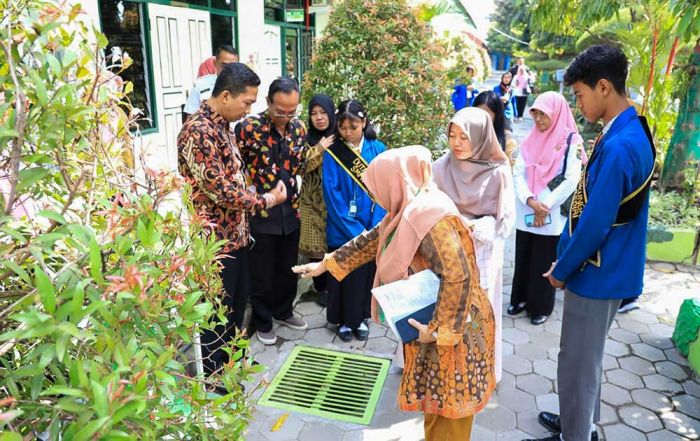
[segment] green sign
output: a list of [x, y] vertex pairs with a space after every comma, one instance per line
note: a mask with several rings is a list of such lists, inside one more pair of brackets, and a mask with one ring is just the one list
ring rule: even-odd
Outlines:
[[292, 9], [290, 10], [286, 10], [286, 22], [304, 22], [305, 14], [305, 13], [304, 9]]

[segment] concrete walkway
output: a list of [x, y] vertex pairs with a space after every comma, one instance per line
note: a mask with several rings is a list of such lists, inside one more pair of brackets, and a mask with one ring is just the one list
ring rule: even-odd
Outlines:
[[[700, 268], [651, 263], [646, 268], [644, 293], [641, 299], [642, 309], [617, 316], [612, 326], [605, 348], [602, 417], [598, 432], [608, 441], [671, 441], [700, 439], [700, 383], [688, 367], [687, 360], [679, 355], [670, 339], [680, 304], [686, 298], [700, 295]], [[504, 373], [496, 391], [484, 411], [477, 415], [472, 437], [474, 441], [518, 441], [523, 438], [548, 436], [547, 432], [537, 423], [537, 413], [544, 410], [558, 412], [556, 373], [562, 310], [562, 293], [558, 293], [554, 313], [543, 326], [532, 326], [526, 317], [513, 318], [503, 315]], [[345, 423], [259, 406], [255, 409], [246, 440], [355, 441], [423, 440], [423, 419], [421, 414], [400, 412], [395, 405], [400, 375], [392, 372], [387, 378], [377, 409], [369, 426]], [[345, 343], [339, 340], [330, 326], [326, 326], [325, 311], [310, 300], [301, 296], [295, 308], [309, 323], [308, 331], [294, 331], [287, 328], [277, 328], [278, 342], [276, 346], [264, 347], [254, 337], [251, 341], [256, 360], [269, 367], [258, 379], [270, 382], [295, 345], [299, 344], [391, 358], [399, 346], [391, 330], [372, 323], [369, 341]], [[508, 305], [513, 271], [514, 241], [512, 237], [507, 246], [504, 273], [504, 305]], [[516, 124], [516, 136], [521, 140], [532, 125], [531, 119]], [[277, 431], [271, 430], [285, 413], [287, 418]]]

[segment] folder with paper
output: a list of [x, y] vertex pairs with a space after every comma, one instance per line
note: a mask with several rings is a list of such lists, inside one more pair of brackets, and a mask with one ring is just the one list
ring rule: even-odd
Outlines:
[[431, 270], [426, 270], [413, 274], [406, 279], [390, 283], [373, 289], [372, 292], [381, 307], [387, 322], [392, 331], [406, 344], [418, 338], [418, 331], [408, 323], [408, 319], [412, 318], [421, 323], [426, 324], [431, 320], [436, 304], [441, 279]]

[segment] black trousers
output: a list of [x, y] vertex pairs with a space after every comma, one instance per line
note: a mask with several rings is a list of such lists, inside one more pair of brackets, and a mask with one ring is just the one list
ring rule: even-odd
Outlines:
[[219, 324], [212, 330], [204, 330], [200, 337], [202, 349], [204, 371], [207, 375], [219, 369], [229, 361], [228, 354], [220, 348], [228, 343], [235, 335], [237, 329], [242, 329], [245, 310], [249, 295], [250, 288], [249, 267], [249, 248], [245, 248], [227, 253], [232, 257], [222, 259], [223, 268], [220, 274], [224, 289], [222, 302], [227, 309], [226, 314], [228, 324]]
[[517, 96], [515, 97], [516, 101], [516, 109], [517, 113], [516, 116], [519, 117], [523, 117], [524, 112], [527, 104], [528, 97], [527, 95], [525, 96]]
[[539, 235], [523, 231], [516, 230], [515, 266], [514, 271], [510, 304], [514, 306], [526, 301], [526, 310], [529, 316], [540, 315], [550, 315], [553, 310], [555, 299], [555, 290], [542, 274], [546, 273], [556, 259], [556, 252], [559, 236], [553, 236]]
[[[327, 272], [319, 276], [312, 278], [314, 288], [317, 293], [322, 293], [327, 291], [328, 281], [329, 276]], [[310, 258], [309, 261], [312, 262], [320, 262], [324, 259]]]
[[253, 312], [251, 322], [252, 329], [262, 332], [269, 332], [272, 328], [272, 319], [285, 320], [291, 317], [293, 313], [293, 304], [297, 291], [297, 275], [292, 272], [291, 267], [297, 264], [300, 230], [287, 235], [252, 234], [256, 242], [250, 253], [251, 259], [251, 303]]
[[371, 291], [377, 267], [373, 261], [358, 268], [339, 282], [329, 274], [328, 281], [327, 321], [332, 324], [345, 325], [351, 329], [357, 329], [363, 320], [371, 316]]

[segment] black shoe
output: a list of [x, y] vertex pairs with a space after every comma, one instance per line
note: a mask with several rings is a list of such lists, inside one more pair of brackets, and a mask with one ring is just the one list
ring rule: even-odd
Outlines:
[[533, 439], [524, 439], [521, 441], [560, 441], [560, 437], [559, 434], [557, 434], [545, 438]]
[[341, 327], [339, 326], [337, 330], [337, 334], [343, 342], [350, 342], [352, 339], [352, 332], [351, 330], [341, 331]]
[[561, 433], [561, 423], [559, 415], [549, 412], [540, 412], [538, 415], [538, 422], [548, 430], [554, 433]]
[[317, 296], [315, 300], [314, 299], [315, 303], [322, 307], [327, 307], [328, 293], [327, 291], [323, 291], [318, 293], [317, 292]]
[[524, 311], [526, 307], [522, 306], [516, 305], [510, 305], [507, 310], [507, 314], [512, 316], [517, 315]]
[[546, 315], [533, 315], [531, 319], [531, 324], [536, 325], [540, 325], [544, 323], [545, 323], [548, 318], [548, 316]]
[[[541, 425], [551, 432], [555, 433], [555, 439], [559, 439], [559, 435], [561, 432], [561, 423], [560, 416], [556, 414], [548, 412], [540, 412], [538, 416], [538, 420]], [[599, 441], [599, 439], [597, 431], [592, 431], [591, 434], [591, 441]], [[545, 438], [542, 440], [548, 440], [551, 438]]]
[[368, 329], [356, 329], [352, 331], [354, 332], [353, 333], [358, 340], [363, 341], [364, 341], [368, 339], [369, 331]]

